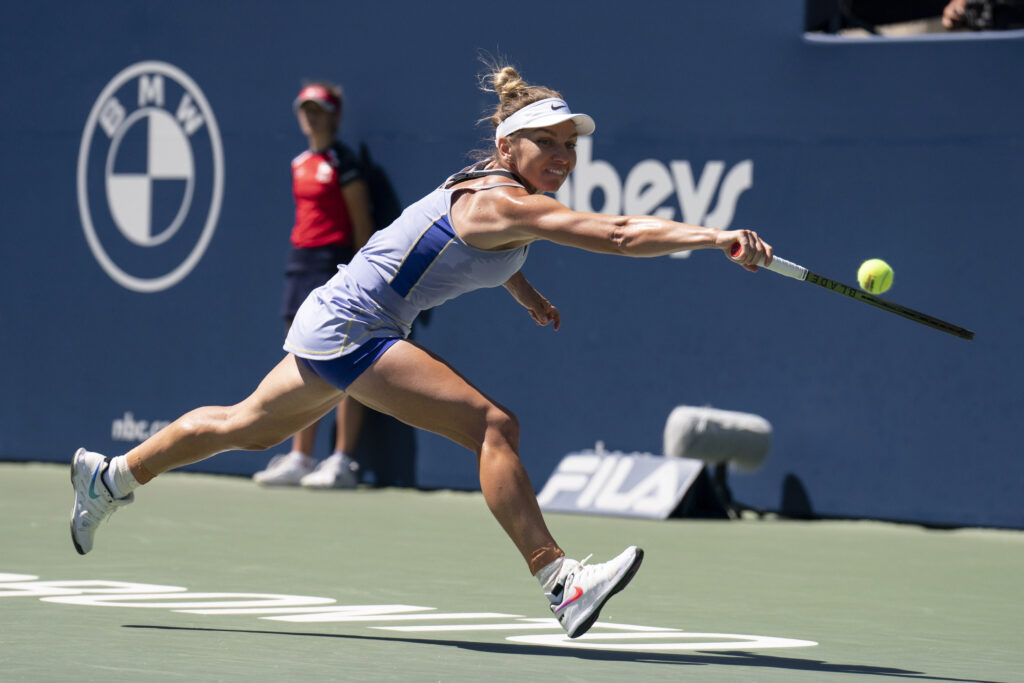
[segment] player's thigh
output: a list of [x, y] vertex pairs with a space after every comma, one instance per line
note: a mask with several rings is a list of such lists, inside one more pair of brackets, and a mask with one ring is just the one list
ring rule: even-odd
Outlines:
[[393, 345], [349, 386], [348, 393], [361, 403], [416, 427], [442, 435], [475, 451], [483, 444], [488, 427], [496, 427], [517, 441], [515, 418], [510, 412], [487, 396], [440, 357], [409, 341], [401, 340]]
[[264, 433], [272, 438], [283, 434], [282, 439], [317, 420], [332, 409], [344, 396], [343, 392], [325, 381], [289, 353], [260, 383], [250, 396], [231, 408], [228, 429]]

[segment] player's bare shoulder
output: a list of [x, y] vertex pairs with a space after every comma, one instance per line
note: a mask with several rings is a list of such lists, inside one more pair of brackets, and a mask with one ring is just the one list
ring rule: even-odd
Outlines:
[[488, 249], [504, 247], [517, 237], [509, 233], [521, 220], [518, 215], [522, 210], [522, 203], [531, 196], [523, 187], [497, 183], [486, 178], [478, 178], [461, 183], [454, 188], [451, 207], [452, 222], [460, 236], [469, 244]]

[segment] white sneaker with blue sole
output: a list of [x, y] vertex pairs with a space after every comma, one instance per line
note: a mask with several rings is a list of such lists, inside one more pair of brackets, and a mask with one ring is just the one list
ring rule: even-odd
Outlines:
[[73, 457], [71, 465], [71, 482], [75, 492], [75, 499], [71, 515], [70, 528], [73, 543], [78, 553], [84, 555], [92, 549], [95, 533], [100, 524], [117, 509], [134, 501], [134, 493], [120, 499], [114, 498], [102, 480], [111, 458], [80, 448]]

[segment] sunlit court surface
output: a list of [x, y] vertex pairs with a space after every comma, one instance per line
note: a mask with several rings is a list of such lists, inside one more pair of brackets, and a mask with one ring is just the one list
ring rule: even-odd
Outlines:
[[137, 502], [105, 523], [89, 556], [79, 557], [68, 538], [68, 515], [73, 498], [66, 465], [1, 463], [0, 468], [0, 679], [14, 681], [330, 680], [395, 681], [563, 680], [568, 681], [833, 681], [898, 680], [1011, 682], [1024, 680], [1020, 578], [1024, 572], [1024, 536], [1020, 532], [976, 529], [940, 530], [875, 522], [766, 520], [636, 520], [560, 514], [546, 516], [555, 536], [569, 553], [604, 561], [630, 542], [646, 549], [645, 563], [630, 586], [607, 604], [593, 630], [570, 642], [548, 612], [546, 601], [477, 493], [364, 488], [354, 491], [265, 490], [242, 478], [171, 472], [140, 490]]

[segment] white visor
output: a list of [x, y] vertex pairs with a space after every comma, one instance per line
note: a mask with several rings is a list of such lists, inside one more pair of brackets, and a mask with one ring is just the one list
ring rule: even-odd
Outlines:
[[559, 98], [547, 98], [533, 103], [520, 109], [508, 117], [499, 124], [495, 133], [495, 144], [501, 138], [523, 129], [532, 128], [539, 128], [558, 124], [570, 120], [574, 122], [577, 134], [582, 136], [592, 134], [596, 127], [593, 119], [588, 115], [579, 113], [573, 114], [565, 101]]

